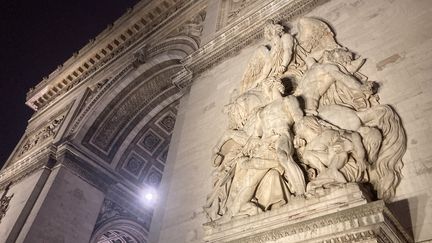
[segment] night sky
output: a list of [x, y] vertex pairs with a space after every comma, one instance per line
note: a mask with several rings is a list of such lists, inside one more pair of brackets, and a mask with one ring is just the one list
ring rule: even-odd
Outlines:
[[28, 120], [33, 112], [30, 108], [25, 105], [25, 96], [27, 91], [38, 83], [58, 66], [68, 59], [75, 52], [88, 43], [89, 39], [95, 37], [125, 12], [127, 8], [135, 5], [139, 0], [51, 0], [33, 1], [13, 0], [11, 1], [1, 1], [0, 14], [0, 40], [1, 44], [0, 59], [0, 150], [0, 168], [7, 159], [23, 134]]

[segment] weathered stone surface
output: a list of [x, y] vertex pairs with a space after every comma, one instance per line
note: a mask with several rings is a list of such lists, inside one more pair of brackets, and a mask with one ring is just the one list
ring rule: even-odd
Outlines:
[[84, 181], [75, 174], [71, 173], [67, 168], [61, 166], [54, 169], [47, 180], [45, 186], [41, 192], [18, 237], [15, 242], [88, 242], [97, 219], [98, 211], [102, 204], [104, 194]]
[[[431, 163], [432, 101], [431, 96], [432, 22], [430, 1], [387, 0], [379, 1], [353, 0], [329, 0], [251, 1], [236, 0], [158, 1], [143, 1], [92, 41], [29, 93], [27, 104], [38, 111], [30, 121], [25, 135], [0, 175], [0, 184], [2, 188], [12, 180], [8, 209], [0, 224], [0, 242], [7, 237], [20, 236], [18, 242], [25, 241], [25, 236], [59, 243], [64, 239], [76, 242], [140, 239], [151, 242], [191, 242], [240, 240], [238, 231], [245, 230], [244, 241], [294, 242], [316, 234], [326, 238], [328, 232], [337, 232], [332, 242], [366, 241], [382, 243], [384, 234], [391, 235], [387, 229], [402, 232], [389, 222], [396, 222], [381, 202], [366, 203], [357, 192], [343, 198], [336, 188], [321, 189], [322, 182], [305, 188], [305, 193], [293, 188], [286, 193], [290, 197], [285, 206], [244, 218], [232, 217], [231, 221], [207, 224], [205, 233], [203, 226], [208, 220], [202, 207], [213, 188], [211, 166], [212, 149], [228, 126], [226, 116], [221, 113], [225, 104], [232, 103], [233, 90], [242, 86], [243, 74], [257, 49], [273, 47], [275, 43], [263, 41], [265, 21], [270, 19], [285, 26], [285, 31], [295, 39], [294, 48], [299, 43], [311, 52], [314, 42], [327, 41], [334, 47], [342, 45], [355, 53], [346, 71], [364, 83], [366, 78], [377, 83], [381, 103], [391, 105], [400, 117], [406, 134], [407, 151], [403, 157], [404, 166], [401, 170], [389, 169], [397, 180], [381, 180], [385, 175], [376, 176], [373, 182], [379, 191], [380, 184], [391, 184], [390, 194], [381, 188], [381, 197], [389, 200], [389, 207], [404, 227], [413, 235], [416, 242], [426, 242], [432, 239]], [[352, 117], [333, 119], [348, 110], [338, 107], [315, 107], [316, 97], [307, 89], [317, 84], [312, 79], [325, 74], [334, 78], [342, 73], [328, 71], [333, 64], [325, 66], [321, 51], [313, 51], [308, 54], [318, 59], [309, 66], [326, 72], [319, 74], [311, 72], [298, 95], [306, 97], [307, 109], [299, 102], [303, 112], [327, 120], [347, 131], [353, 131], [365, 124]], [[342, 219], [331, 226], [313, 227], [293, 236], [290, 230], [301, 224], [293, 214], [305, 204], [309, 210], [321, 208], [322, 214], [307, 213], [312, 221], [322, 217]], [[165, 97], [152, 93], [155, 99], [137, 98], [133, 91], [142, 87], [157, 73], [168, 66], [176, 70], [159, 79], [153, 91], [163, 94], [169, 86], [171, 93]], [[305, 16], [324, 20], [337, 36], [312, 34], [312, 44], [299, 19]], [[150, 209], [140, 203], [141, 189], [159, 184], [156, 208], [152, 218]], [[257, 159], [276, 157], [270, 148], [269, 154], [254, 149], [247, 157]], [[355, 174], [338, 168], [331, 178], [350, 177], [349, 182], [357, 181]], [[150, 229], [139, 225], [136, 215], [143, 213], [153, 220]], [[166, 108], [181, 97], [177, 113], [164, 113]], [[363, 138], [379, 134], [381, 129], [359, 130]], [[116, 202], [113, 210], [101, 210], [102, 201]], [[283, 179], [286, 170], [272, 171], [272, 178]], [[47, 140], [32, 138], [40, 131], [47, 131]], [[307, 144], [314, 141], [308, 132], [300, 132]], [[308, 160], [313, 170], [321, 170], [320, 165], [311, 163], [306, 152], [302, 158]], [[93, 227], [99, 212], [104, 221], [97, 229]], [[256, 238], [246, 238], [248, 226], [253, 227]], [[336, 200], [357, 206], [341, 209]], [[321, 199], [308, 195], [310, 191], [323, 192]], [[59, 125], [49, 123], [61, 115], [65, 115]], [[340, 150], [352, 157], [354, 152], [347, 146]], [[368, 159], [377, 155], [364, 145]], [[282, 229], [265, 234], [272, 225], [278, 225]], [[287, 66], [289, 75], [299, 75], [294, 67]], [[56, 164], [61, 164], [72, 172], [62, 173]], [[267, 92], [268, 102], [276, 97], [277, 92]], [[361, 165], [361, 157], [351, 158], [354, 165]], [[42, 174], [50, 174], [54, 175], [44, 184]], [[244, 84], [245, 90], [257, 83], [253, 80]], [[277, 83], [269, 79], [266, 85], [278, 88]], [[356, 69], [363, 59], [367, 59], [360, 71]], [[293, 218], [295, 222], [283, 220], [285, 214]], [[173, 133], [169, 151], [166, 140]], [[344, 220], [348, 214], [360, 220]], [[102, 217], [119, 211], [117, 217]], [[335, 162], [327, 158], [325, 167]], [[290, 36], [286, 35], [281, 39], [288, 43]], [[348, 193], [351, 189], [347, 187], [339, 191]], [[305, 184], [311, 182], [305, 173]], [[297, 147], [305, 145], [298, 139]], [[339, 41], [335, 44], [330, 37], [334, 37]], [[258, 58], [257, 64], [266, 63]], [[231, 231], [233, 235], [223, 234]]]
[[336, 241], [351, 242], [412, 242], [411, 238], [400, 225], [382, 201], [373, 202], [354, 184], [347, 184], [339, 188], [325, 189], [319, 189], [316, 195], [306, 199], [296, 200], [284, 207], [261, 214], [245, 218], [234, 219], [230, 222], [219, 224], [217, 222], [205, 224], [206, 237], [203, 238], [207, 242], [330, 242]]
[[[383, 1], [373, 4], [367, 1], [341, 1], [333, 0], [319, 6], [306, 15], [328, 21], [336, 32], [338, 41], [350, 49], [368, 59], [360, 71], [380, 84], [379, 93], [381, 102], [392, 105], [400, 116], [407, 135], [407, 150], [403, 159], [405, 165], [401, 172], [403, 178], [400, 182], [390, 207], [399, 209], [396, 215], [408, 231], [412, 231], [416, 242], [432, 239], [430, 218], [432, 214], [429, 197], [432, 182], [428, 174], [428, 162], [431, 156], [427, 145], [430, 141], [430, 98], [426, 95], [430, 89], [429, 85], [431, 49], [431, 36], [425, 33], [431, 33], [430, 16], [426, 14], [432, 7], [426, 0], [413, 5], [408, 1]], [[242, 70], [246, 69], [247, 61], [252, 57], [254, 48], [245, 48], [237, 55], [206, 71], [195, 80], [189, 93], [182, 98], [179, 113], [184, 118], [176, 128], [173, 139], [177, 145], [172, 144], [168, 160], [175, 162], [168, 177], [163, 178], [165, 192], [169, 191], [164, 209], [160, 242], [170, 242], [181, 237], [198, 243], [204, 235], [199, 226], [206, 221], [197, 199], [204, 200], [206, 191], [201, 188], [205, 182], [209, 191], [211, 187], [208, 181], [210, 174], [210, 166], [204, 164], [212, 155], [201, 150], [210, 150], [217, 142], [219, 136], [215, 130], [219, 131], [227, 127], [227, 121], [221, 118], [223, 105], [229, 103], [230, 92], [240, 85]], [[402, 57], [393, 63], [388, 63], [381, 71], [377, 71], [377, 63], [397, 54]], [[192, 231], [193, 238], [186, 237]], [[296, 33], [295, 24], [291, 32]], [[395, 18], [400, 15], [404, 18]]]

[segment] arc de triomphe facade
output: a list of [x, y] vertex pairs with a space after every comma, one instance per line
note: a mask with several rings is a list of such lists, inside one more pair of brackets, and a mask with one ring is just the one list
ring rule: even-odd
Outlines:
[[142, 0], [28, 92], [26, 104], [34, 110], [25, 133], [0, 173], [0, 242], [353, 242], [432, 242], [432, 151], [430, 147], [432, 140], [432, 34], [431, 1], [385, 0], [286, 0]]

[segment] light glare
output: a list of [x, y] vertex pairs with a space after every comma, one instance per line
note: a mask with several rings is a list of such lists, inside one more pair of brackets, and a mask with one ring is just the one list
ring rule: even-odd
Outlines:
[[147, 201], [152, 201], [154, 197], [152, 193], [148, 193], [145, 195], [145, 199], [149, 200]]

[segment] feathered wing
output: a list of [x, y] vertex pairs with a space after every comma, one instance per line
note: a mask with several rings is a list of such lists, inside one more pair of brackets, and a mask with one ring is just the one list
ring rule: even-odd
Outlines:
[[298, 29], [298, 36], [297, 38], [301, 47], [305, 49], [309, 53], [322, 51], [325, 50], [332, 50], [341, 46], [335, 41], [334, 34], [330, 27], [324, 22], [314, 18], [304, 17], [299, 19], [297, 27]]
[[246, 91], [251, 88], [259, 77], [263, 69], [266, 62], [266, 55], [264, 51], [262, 50], [258, 50], [250, 60], [247, 67], [242, 79], [241, 84], [241, 93], [245, 92]]

